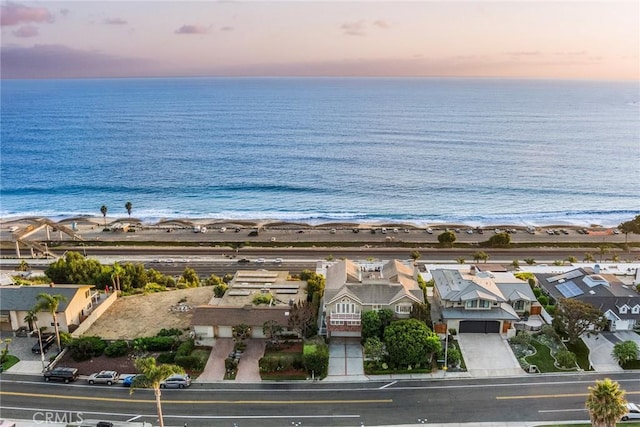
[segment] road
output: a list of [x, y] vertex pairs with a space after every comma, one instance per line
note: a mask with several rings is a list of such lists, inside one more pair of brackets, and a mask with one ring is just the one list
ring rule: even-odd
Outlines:
[[[390, 425], [453, 422], [465, 423], [501, 421], [560, 421], [589, 419], [584, 407], [588, 387], [604, 375], [586, 373], [575, 375], [552, 375], [476, 380], [391, 381], [341, 384], [335, 383], [223, 384], [195, 384], [188, 390], [164, 390], [162, 396], [166, 425], [213, 426], [280, 426], [285, 425], [328, 426]], [[102, 418], [118, 421], [133, 419], [155, 423], [155, 407], [152, 392], [140, 389], [130, 396], [129, 390], [121, 387], [89, 386], [81, 380], [71, 385], [44, 383], [39, 377], [23, 377], [4, 374], [0, 383], [1, 409], [4, 417], [30, 419], [36, 411], [82, 412], [84, 418]], [[609, 375], [626, 389], [629, 400], [640, 401], [640, 383], [637, 372]]]

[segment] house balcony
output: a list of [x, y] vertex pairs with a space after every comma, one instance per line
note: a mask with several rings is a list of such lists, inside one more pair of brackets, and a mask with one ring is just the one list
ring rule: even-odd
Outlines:
[[361, 324], [361, 313], [342, 313], [330, 312], [329, 317], [329, 321], [331, 325], [353, 325], [353, 326]]

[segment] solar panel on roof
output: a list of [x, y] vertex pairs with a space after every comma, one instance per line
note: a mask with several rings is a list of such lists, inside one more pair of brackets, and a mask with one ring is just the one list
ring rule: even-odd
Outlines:
[[573, 281], [569, 281], [556, 285], [557, 290], [566, 298], [571, 298], [583, 294], [583, 292]]
[[584, 274], [579, 270], [573, 270], [568, 272], [547, 278], [547, 282], [551, 283], [556, 282], [563, 279], [566, 280], [570, 280], [581, 276]]

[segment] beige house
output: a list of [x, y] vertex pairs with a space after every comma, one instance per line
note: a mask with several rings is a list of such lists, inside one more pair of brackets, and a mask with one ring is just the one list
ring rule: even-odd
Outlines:
[[[228, 289], [222, 298], [214, 298], [206, 305], [195, 307], [191, 325], [197, 341], [200, 345], [211, 345], [215, 338], [232, 338], [232, 327], [239, 324], [248, 324], [251, 328], [251, 337], [256, 338], [264, 338], [263, 326], [266, 321], [274, 321], [287, 330], [289, 311], [292, 305], [307, 298], [306, 291], [307, 282], [298, 280], [290, 280], [288, 271], [248, 270], [239, 270], [230, 283]], [[255, 304], [258, 300], [265, 297], [272, 301], [268, 304]]]
[[[93, 285], [56, 285], [55, 286], [47, 285], [19, 286], [0, 286], [0, 328], [5, 331], [14, 331], [21, 327], [30, 328], [34, 325], [29, 325], [24, 319], [28, 312], [33, 309], [38, 300], [38, 295], [42, 293], [65, 296], [65, 300], [60, 301], [57, 313], [57, 319], [60, 332], [73, 332], [91, 312], [96, 304], [97, 294], [93, 289]], [[54, 330], [53, 316], [48, 312], [42, 311], [37, 313], [37, 323], [39, 327], [46, 327], [48, 332]]]
[[461, 333], [501, 333], [505, 334], [511, 331], [515, 332], [514, 323], [518, 322], [526, 313], [537, 314], [541, 311], [541, 307], [527, 282], [518, 279], [511, 273], [503, 272], [497, 273], [477, 270], [476, 266], [472, 266], [466, 271], [447, 269], [435, 269], [430, 272], [434, 281], [433, 310], [438, 316], [433, 316], [435, 331], [442, 332], [453, 329]]
[[397, 318], [409, 318], [414, 303], [424, 303], [423, 292], [418, 283], [417, 278], [418, 273], [414, 267], [398, 260], [394, 260], [383, 263], [360, 263], [348, 260], [343, 260], [327, 266], [325, 274], [326, 278], [325, 292], [322, 303], [323, 311], [323, 319], [320, 333], [325, 332], [328, 337], [361, 337], [361, 314], [365, 311], [385, 309], [391, 309]]

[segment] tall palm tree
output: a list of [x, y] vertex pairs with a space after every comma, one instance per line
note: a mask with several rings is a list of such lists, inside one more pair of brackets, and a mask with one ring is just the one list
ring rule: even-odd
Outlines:
[[610, 249], [608, 246], [604, 245], [599, 247], [598, 247], [600, 258], [600, 262], [602, 262], [605, 260], [605, 256], [609, 253], [610, 253]]
[[138, 358], [134, 363], [137, 370], [141, 375], [136, 376], [132, 382], [130, 394], [134, 392], [134, 388], [152, 388], [154, 391], [159, 422], [159, 427], [164, 427], [161, 403], [161, 396], [160, 383], [172, 375], [177, 374], [183, 374], [184, 370], [180, 367], [176, 365], [166, 364], [157, 365], [154, 357]]
[[125, 209], [127, 210], [129, 218], [131, 215], [131, 214], [133, 206], [131, 202], [129, 201], [128, 200], [125, 204]]
[[113, 289], [117, 291], [121, 291], [120, 277], [125, 273], [125, 269], [116, 262], [114, 262], [112, 269], [111, 277], [113, 288]]
[[595, 260], [592, 253], [585, 253], [585, 255], [583, 259], [584, 262], [594, 262]]
[[106, 228], [106, 215], [108, 211], [108, 209], [106, 205], [102, 205], [100, 209], [100, 212], [102, 213], [104, 220], [104, 224]]
[[617, 423], [626, 411], [626, 401], [624, 397], [624, 390], [619, 389], [619, 383], [607, 378], [600, 381], [596, 380], [594, 387], [588, 387], [590, 393], [587, 398], [586, 405], [590, 415], [591, 422], [594, 427], [615, 427]]
[[37, 331], [39, 345], [40, 347], [40, 352], [43, 372], [45, 370], [44, 353], [43, 345], [42, 341], [41, 332], [38, 326], [37, 321], [37, 313], [38, 309], [37, 306], [32, 309], [28, 311], [23, 320], [28, 323], [30, 330], [34, 330]]
[[57, 294], [53, 295], [46, 293], [40, 293], [37, 297], [37, 301], [35, 311], [47, 311], [51, 314], [53, 321], [55, 330], [57, 346], [59, 351], [61, 351], [61, 347], [60, 338], [59, 328], [57, 320], [57, 312], [61, 301], [65, 301], [68, 299], [63, 295]]

